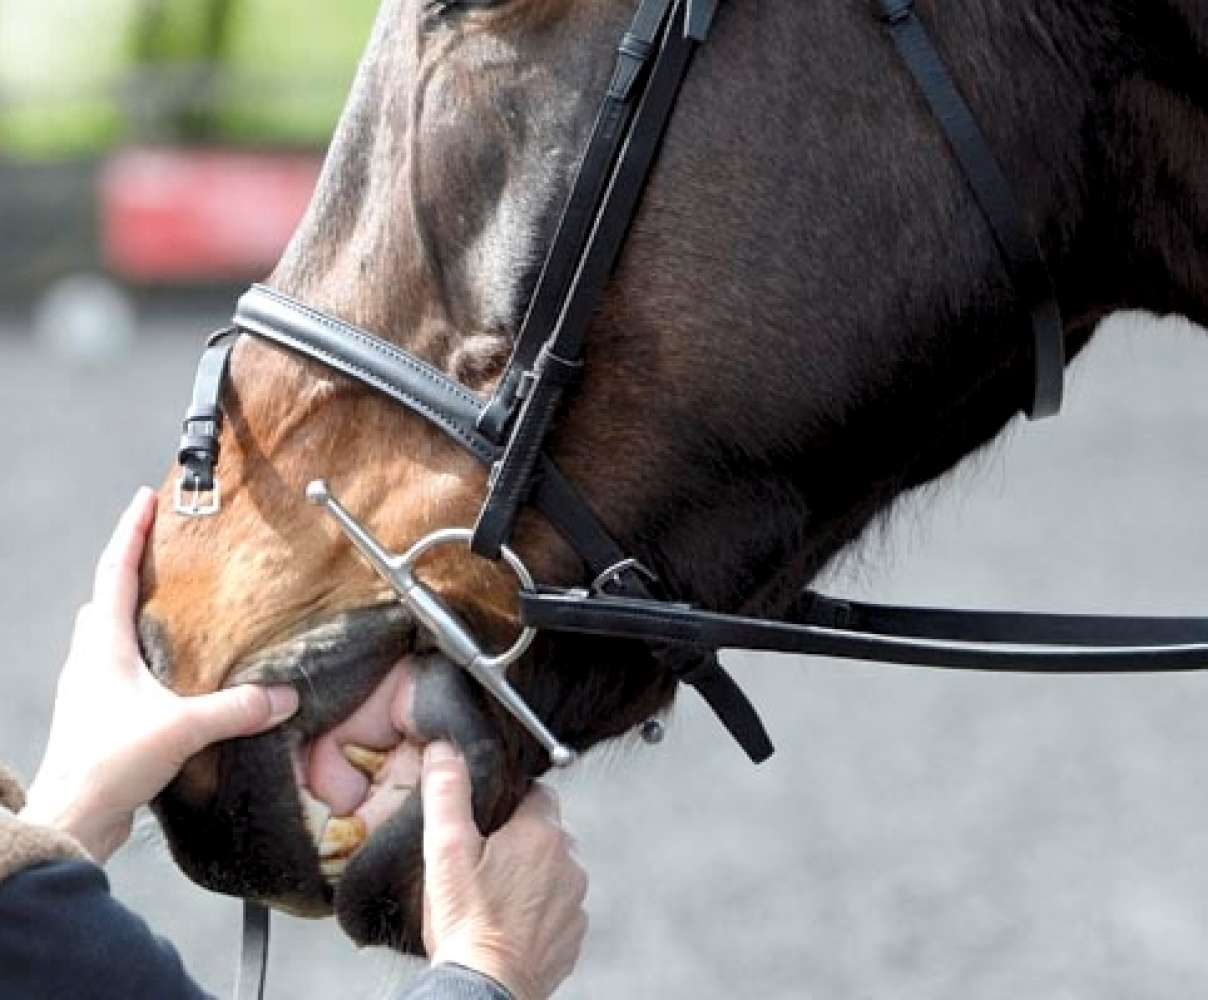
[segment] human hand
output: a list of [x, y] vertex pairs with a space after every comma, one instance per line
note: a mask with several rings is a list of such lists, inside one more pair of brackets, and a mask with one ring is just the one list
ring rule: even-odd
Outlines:
[[557, 798], [553, 790], [536, 783], [508, 822], [488, 839], [481, 836], [472, 814], [470, 780], [464, 759], [446, 742], [434, 742], [425, 749], [422, 776], [425, 875], [424, 942], [432, 963], [453, 962], [494, 978], [520, 1000], [546, 1000], [577, 963], [588, 923], [583, 907], [588, 885], [587, 875], [571, 855], [572, 840], [561, 826]]
[[198, 697], [179, 697], [154, 678], [141, 658], [134, 628], [139, 586], [138, 571], [144, 545], [155, 515], [155, 493], [143, 487], [124, 512], [97, 566], [92, 599], [78, 614], [68, 657], [59, 679], [52, 724], [44, 757], [20, 818], [70, 833], [101, 864], [128, 838], [135, 810], [163, 790], [189, 758], [216, 741], [255, 734], [281, 723], [295, 712], [299, 701], [293, 688], [237, 687]]

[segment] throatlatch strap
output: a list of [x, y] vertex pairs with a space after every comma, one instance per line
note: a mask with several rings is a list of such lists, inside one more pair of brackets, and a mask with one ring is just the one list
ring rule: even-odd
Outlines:
[[1062, 404], [1065, 361], [1064, 332], [1053, 281], [1035, 235], [1030, 232], [1010, 185], [976, 119], [956, 85], [914, 9], [914, 0], [877, 0], [894, 43], [950, 144], [994, 237], [1016, 291], [1028, 309], [1033, 333], [1034, 369], [1033, 394], [1026, 411], [1031, 420], [1058, 414]]

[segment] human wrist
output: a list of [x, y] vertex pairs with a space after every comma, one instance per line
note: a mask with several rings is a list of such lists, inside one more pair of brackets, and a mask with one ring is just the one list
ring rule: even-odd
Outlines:
[[103, 864], [125, 843], [132, 825], [133, 816], [116, 815], [89, 805], [84, 796], [72, 794], [67, 790], [56, 786], [49, 787], [35, 779], [28, 792], [24, 806], [17, 815], [21, 821], [67, 834], [83, 847], [90, 857], [99, 864]]

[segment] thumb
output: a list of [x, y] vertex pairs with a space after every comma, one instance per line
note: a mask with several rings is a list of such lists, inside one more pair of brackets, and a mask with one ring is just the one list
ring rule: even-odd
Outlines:
[[246, 684], [204, 695], [187, 698], [185, 715], [198, 750], [222, 740], [255, 735], [280, 724], [295, 714], [299, 706], [298, 692], [289, 685], [265, 686]]
[[440, 871], [456, 880], [472, 871], [481, 857], [483, 840], [473, 816], [471, 783], [465, 760], [450, 743], [442, 740], [429, 744], [424, 751], [421, 789], [424, 817], [423, 856], [429, 875]]

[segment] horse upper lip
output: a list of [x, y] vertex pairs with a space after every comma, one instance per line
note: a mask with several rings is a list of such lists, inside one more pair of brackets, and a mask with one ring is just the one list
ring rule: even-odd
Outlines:
[[339, 723], [359, 706], [395, 663], [412, 648], [415, 632], [413, 618], [400, 604], [393, 602], [341, 613], [318, 624], [312, 624], [286, 640], [259, 651], [242, 661], [230, 675], [226, 686], [247, 683], [266, 684], [287, 683], [296, 687], [300, 696], [300, 709], [288, 726], [306, 737], [317, 735]]

